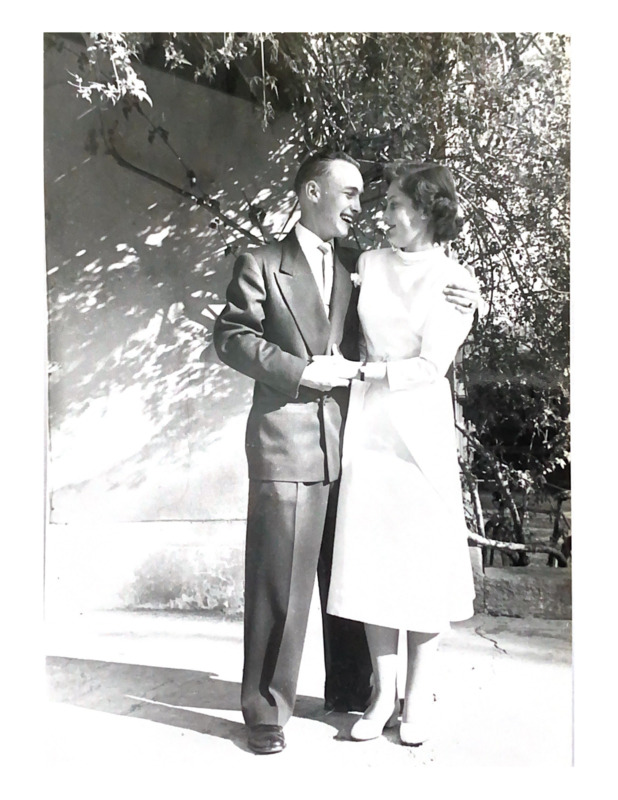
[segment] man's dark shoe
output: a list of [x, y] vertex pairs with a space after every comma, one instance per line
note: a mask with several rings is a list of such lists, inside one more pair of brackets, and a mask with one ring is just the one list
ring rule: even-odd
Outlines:
[[281, 726], [268, 724], [260, 724], [250, 728], [248, 736], [248, 746], [255, 754], [269, 754], [281, 752], [286, 746], [283, 729]]

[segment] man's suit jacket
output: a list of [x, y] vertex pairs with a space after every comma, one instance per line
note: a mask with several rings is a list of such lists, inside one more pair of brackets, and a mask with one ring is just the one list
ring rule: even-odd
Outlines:
[[247, 424], [246, 447], [250, 479], [308, 482], [337, 479], [339, 475], [343, 427], [348, 399], [347, 387], [323, 393], [300, 385], [301, 376], [312, 356], [330, 354], [333, 343], [349, 358], [357, 358], [358, 324], [356, 309], [357, 294], [350, 277], [360, 253], [347, 248], [335, 247], [333, 287], [328, 318], [308, 263], [293, 231], [280, 242], [268, 244], [244, 253], [237, 258], [226, 296], [227, 302], [214, 326], [214, 344], [221, 361], [255, 380], [253, 401]]

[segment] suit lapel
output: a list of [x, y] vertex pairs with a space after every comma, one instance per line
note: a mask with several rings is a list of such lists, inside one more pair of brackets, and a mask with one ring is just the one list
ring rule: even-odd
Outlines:
[[283, 240], [281, 264], [276, 279], [283, 296], [311, 355], [325, 354], [329, 341], [330, 325], [314, 278], [308, 263], [293, 231]]

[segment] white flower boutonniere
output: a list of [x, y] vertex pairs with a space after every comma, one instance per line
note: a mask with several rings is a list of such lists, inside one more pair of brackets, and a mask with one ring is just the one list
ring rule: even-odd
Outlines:
[[352, 282], [355, 287], [360, 287], [362, 282], [362, 278], [358, 272], [354, 272], [350, 274], [350, 278]]

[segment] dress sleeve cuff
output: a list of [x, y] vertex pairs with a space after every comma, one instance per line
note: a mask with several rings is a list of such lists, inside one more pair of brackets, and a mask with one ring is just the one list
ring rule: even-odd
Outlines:
[[368, 362], [363, 368], [364, 375], [366, 380], [371, 380], [375, 381], [384, 379], [387, 374], [386, 362]]
[[423, 383], [432, 383], [438, 378], [438, 371], [434, 363], [422, 357], [413, 357], [413, 358], [396, 361], [387, 362], [387, 371], [389, 387], [392, 391], [403, 389], [411, 388]]

